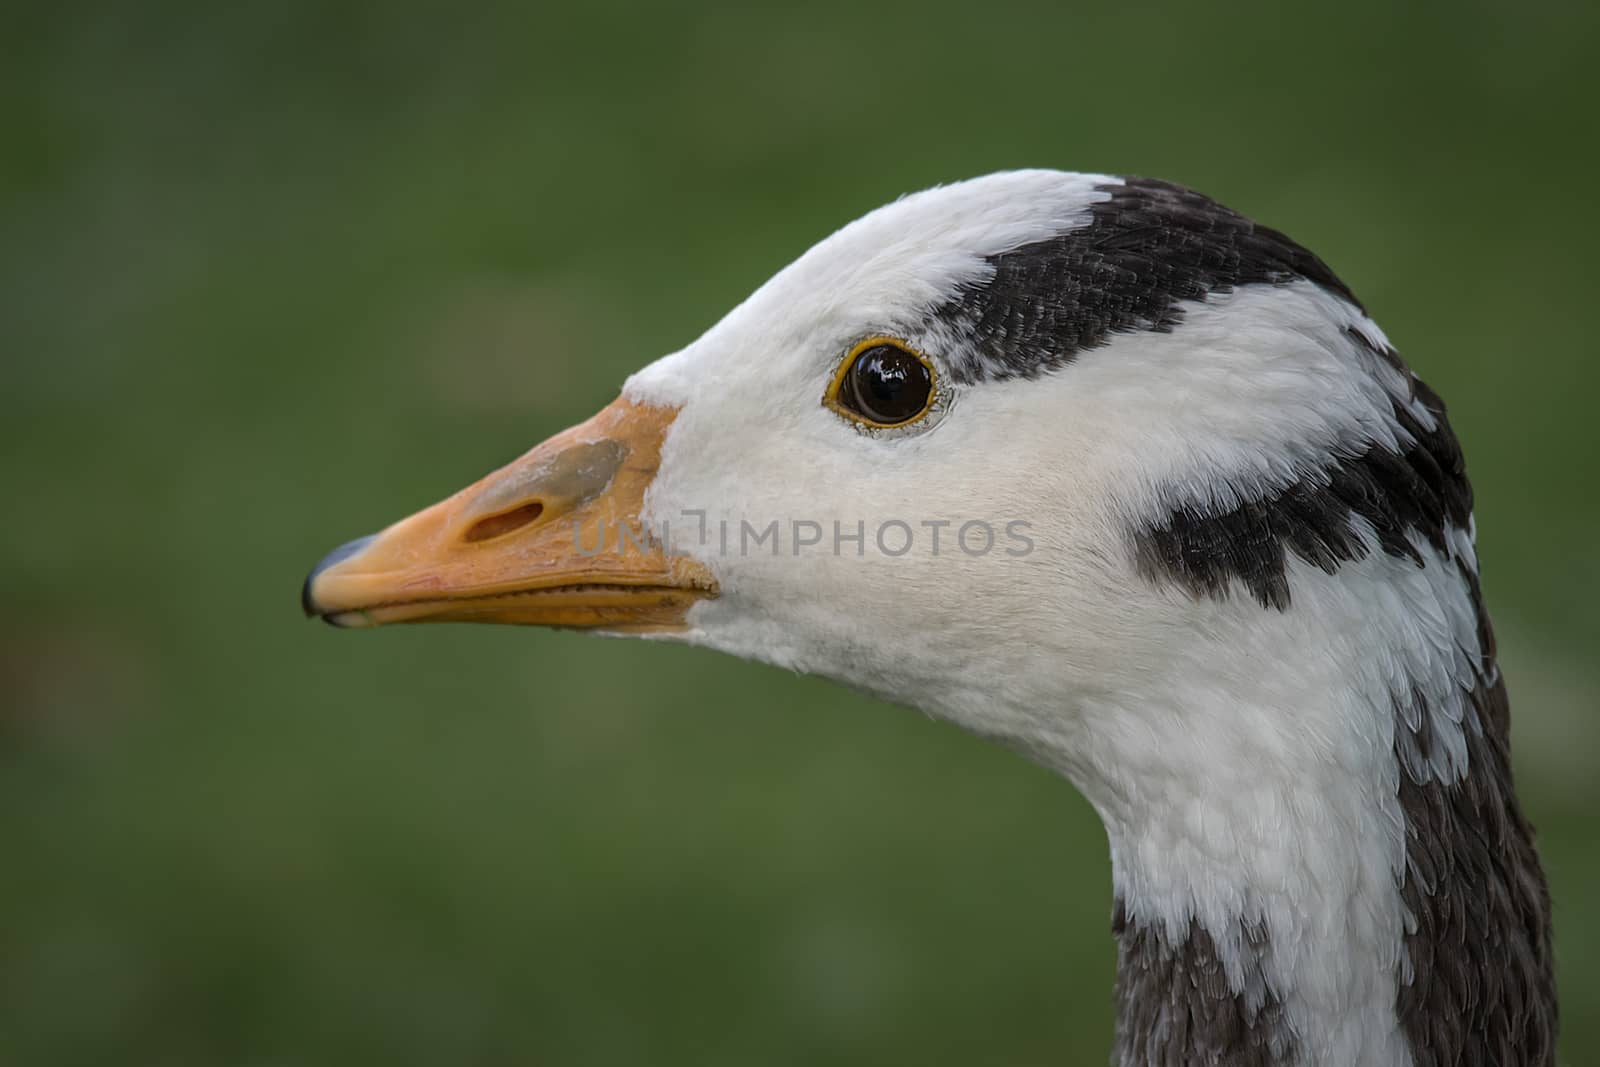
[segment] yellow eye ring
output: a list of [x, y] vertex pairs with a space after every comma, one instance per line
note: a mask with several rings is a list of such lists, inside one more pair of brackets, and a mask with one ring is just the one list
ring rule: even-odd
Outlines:
[[852, 345], [838, 367], [824, 395], [824, 405], [868, 430], [900, 429], [922, 421], [938, 404], [940, 395], [938, 373], [932, 361], [899, 338], [874, 334]]

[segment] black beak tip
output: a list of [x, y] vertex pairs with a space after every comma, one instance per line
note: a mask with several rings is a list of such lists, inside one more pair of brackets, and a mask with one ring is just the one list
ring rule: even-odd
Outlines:
[[325, 571], [362, 551], [370, 544], [375, 535], [369, 535], [348, 542], [329, 552], [308, 574], [301, 588], [301, 605], [306, 617], [315, 617], [324, 616], [322, 609], [317, 605], [313, 593], [313, 588], [316, 578]]

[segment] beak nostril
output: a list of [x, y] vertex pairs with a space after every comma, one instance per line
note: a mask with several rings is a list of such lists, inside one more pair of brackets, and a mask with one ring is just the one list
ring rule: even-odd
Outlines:
[[542, 502], [534, 501], [507, 512], [485, 518], [472, 525], [465, 533], [464, 540], [468, 542], [481, 542], [505, 535], [532, 523], [540, 517], [544, 510]]

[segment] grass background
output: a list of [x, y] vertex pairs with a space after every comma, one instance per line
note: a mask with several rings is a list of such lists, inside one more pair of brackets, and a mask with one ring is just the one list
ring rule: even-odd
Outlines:
[[7, 497], [0, 552], [0, 1064], [1030, 1064], [1103, 1062], [1110, 1039], [1109, 879], [1101, 828], [1073, 790], [1010, 754], [824, 683], [685, 649], [509, 629], [442, 627], [340, 635], [298, 618], [298, 581], [328, 547], [433, 500], [599, 407], [633, 368], [690, 340], [765, 277], [840, 223], [908, 189], [1020, 164], [1155, 174], [1196, 186], [1314, 247], [1355, 287], [1412, 364], [1447, 397], [1479, 491], [1480, 551], [1514, 698], [1518, 771], [1554, 887], [1568, 1063], [1600, 1053], [1600, 853], [1596, 853], [1597, 625], [1594, 266], [1598, 7], [1581, 3], [1417, 5], [955, 4], [479, 5], [284, 1], [9, 4], [0, 12], [0, 472]]

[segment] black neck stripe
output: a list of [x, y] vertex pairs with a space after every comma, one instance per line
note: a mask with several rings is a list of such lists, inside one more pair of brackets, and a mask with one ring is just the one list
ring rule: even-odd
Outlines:
[[1156, 1065], [1225, 1064], [1234, 1067], [1281, 1067], [1298, 1061], [1298, 1043], [1278, 997], [1266, 980], [1265, 962], [1269, 947], [1268, 931], [1261, 923], [1239, 920], [1245, 990], [1232, 991], [1213, 937], [1194, 919], [1183, 936], [1173, 941], [1161, 924], [1145, 924], [1132, 918], [1120, 897], [1116, 901], [1112, 926], [1118, 941], [1117, 1020], [1112, 1060], [1121, 1067]]

